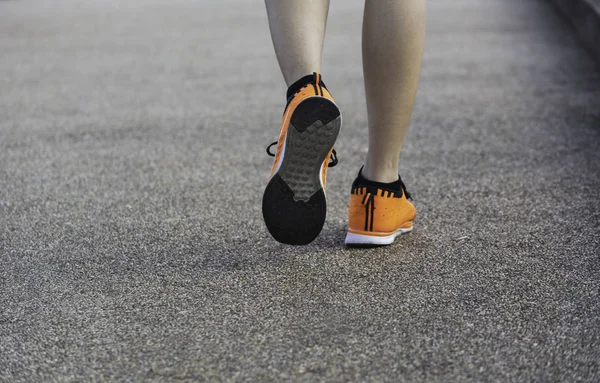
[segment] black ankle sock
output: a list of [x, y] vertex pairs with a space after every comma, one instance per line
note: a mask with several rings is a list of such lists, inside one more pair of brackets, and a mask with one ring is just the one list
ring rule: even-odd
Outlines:
[[363, 167], [361, 167], [357, 178], [355, 181], [355, 185], [366, 186], [371, 186], [379, 189], [383, 189], [396, 191], [400, 191], [402, 187], [402, 182], [399, 176], [395, 182], [386, 183], [369, 180], [362, 175]]

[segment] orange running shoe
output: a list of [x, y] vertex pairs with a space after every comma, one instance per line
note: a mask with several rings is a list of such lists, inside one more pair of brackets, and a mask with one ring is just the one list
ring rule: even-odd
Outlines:
[[[266, 152], [275, 157], [270, 179], [263, 196], [262, 209], [264, 220], [269, 231], [276, 240], [285, 244], [302, 245], [312, 242], [322, 230], [326, 215], [326, 200], [325, 193], [327, 168], [338, 163], [333, 148], [341, 127], [341, 113], [318, 73], [314, 73], [300, 79], [287, 90], [288, 102], [284, 112], [278, 141], [270, 145]], [[276, 144], [277, 150], [275, 155], [268, 150]]]
[[413, 221], [416, 215], [416, 209], [410, 201], [412, 199], [400, 177], [394, 183], [381, 183], [368, 180], [362, 176], [362, 168], [352, 185], [348, 219], [348, 229], [345, 244], [349, 246], [369, 246], [388, 245], [392, 243], [398, 235], [412, 231], [413, 227]]

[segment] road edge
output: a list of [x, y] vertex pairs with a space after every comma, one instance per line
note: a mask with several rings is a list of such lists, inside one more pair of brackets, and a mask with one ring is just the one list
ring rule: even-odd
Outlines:
[[555, 6], [567, 19], [575, 29], [578, 36], [588, 48], [599, 64], [600, 62], [600, 2], [592, 0], [550, 0]]

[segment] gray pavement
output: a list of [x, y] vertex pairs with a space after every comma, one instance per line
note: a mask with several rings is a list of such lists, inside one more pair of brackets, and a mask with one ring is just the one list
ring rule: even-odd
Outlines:
[[285, 90], [270, 43], [262, 1], [111, 1], [38, 0], [34, 1], [0, 1], [0, 381], [268, 381], [597, 382], [600, 378], [600, 70], [549, 2], [540, 0], [430, 0], [426, 52], [414, 116], [402, 157], [402, 174], [419, 210], [415, 231], [388, 248], [361, 250], [343, 248], [349, 187], [366, 152], [366, 118], [360, 61], [361, 1], [332, 1], [323, 73], [344, 114], [344, 127], [336, 147], [341, 161], [328, 177], [329, 213], [322, 235], [306, 248], [277, 244], [268, 234], [261, 219], [260, 201], [272, 161], [263, 150], [277, 135]]

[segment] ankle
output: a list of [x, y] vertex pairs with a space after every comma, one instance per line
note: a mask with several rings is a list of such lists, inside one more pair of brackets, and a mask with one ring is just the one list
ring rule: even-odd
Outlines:
[[385, 183], [389, 183], [397, 181], [399, 179], [397, 167], [375, 167], [369, 164], [368, 160], [364, 166], [362, 170], [362, 176], [368, 180], [376, 182]]

